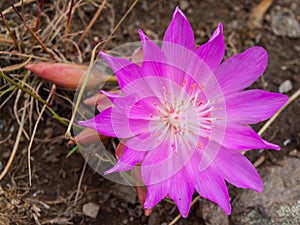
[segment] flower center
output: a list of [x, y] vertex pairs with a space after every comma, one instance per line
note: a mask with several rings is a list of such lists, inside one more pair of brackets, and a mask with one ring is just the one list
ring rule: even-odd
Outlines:
[[[179, 148], [190, 149], [196, 148], [201, 149], [202, 144], [198, 142], [200, 137], [207, 138], [211, 137], [213, 122], [216, 118], [213, 117], [213, 112], [215, 109], [211, 101], [203, 97], [202, 91], [200, 85], [192, 84], [189, 88], [185, 87], [185, 90], [169, 91], [164, 87], [162, 87], [163, 95], [159, 102], [153, 103], [158, 113], [156, 118], [151, 113], [150, 116], [154, 120], [153, 135], [157, 136], [160, 141], [165, 137], [169, 138], [172, 149], [176, 152]], [[184, 88], [185, 83], [179, 88]]]
[[168, 117], [167, 124], [168, 124], [176, 129], [178, 129], [181, 125], [181, 119], [177, 113], [173, 112], [174, 113], [170, 113]]

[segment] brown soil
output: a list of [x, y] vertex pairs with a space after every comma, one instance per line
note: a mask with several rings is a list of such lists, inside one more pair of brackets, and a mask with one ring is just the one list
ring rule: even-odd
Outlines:
[[[170, 203], [162, 201], [155, 209], [150, 218], [143, 215], [143, 210], [138, 201], [132, 202], [125, 200], [114, 191], [117, 188], [124, 188], [105, 179], [88, 166], [84, 172], [82, 182], [80, 179], [85, 163], [80, 153], [76, 152], [68, 158], [66, 156], [73, 146], [68, 145], [65, 137], [66, 127], [57, 121], [47, 109], [39, 124], [31, 150], [32, 185], [29, 185], [27, 157], [29, 141], [39, 114], [36, 109], [41, 110], [43, 105], [29, 99], [28, 103], [33, 108], [27, 107], [28, 112], [25, 118], [24, 132], [21, 137], [17, 152], [9, 171], [0, 184], [0, 224], [101, 224], [105, 225], [120, 224], [167, 224], [179, 214], [176, 207]], [[296, 20], [300, 20], [300, 3], [292, 0], [281, 1], [275, 0], [262, 18], [261, 27], [249, 27], [249, 15], [252, 8], [261, 1], [216, 1], [212, 0], [196, 1], [151, 1], [141, 0], [133, 9], [115, 33], [105, 48], [109, 49], [128, 42], [138, 40], [137, 30], [141, 28], [153, 39], [161, 39], [165, 30], [171, 19], [174, 8], [179, 4], [193, 26], [198, 44], [205, 42], [218, 23], [223, 22], [227, 49], [226, 57], [243, 51], [253, 45], [263, 46], [269, 52], [269, 62], [267, 71], [252, 87], [277, 92], [282, 81], [291, 80], [294, 89], [287, 93], [290, 97], [300, 86], [300, 49], [299, 38], [291, 38], [283, 36], [276, 36], [271, 29], [271, 11], [274, 7], [289, 8], [296, 16]], [[41, 19], [38, 29], [38, 35], [60, 61], [69, 61], [88, 64], [92, 48], [100, 41], [106, 39], [134, 1], [108, 1], [97, 21], [79, 46], [80, 55], [73, 44], [65, 45], [61, 38], [64, 35], [67, 15], [47, 33], [42, 32], [50, 27], [50, 23], [67, 11], [66, 1], [43, 1]], [[277, 163], [282, 159], [299, 150], [300, 140], [300, 98], [289, 105], [263, 135], [266, 140], [282, 146], [282, 151], [251, 152], [247, 156], [254, 162], [263, 154], [265, 159], [258, 169]], [[18, 96], [14, 89], [3, 95], [1, 90], [0, 105], [4, 104], [0, 109], [0, 166], [5, 167], [14, 147], [19, 127], [16, 117], [21, 118], [23, 105], [28, 96], [22, 93]], [[5, 14], [6, 19], [24, 54], [33, 55], [51, 60], [49, 55], [42, 51], [38, 43], [31, 38], [29, 33], [15, 13], [12, 11]], [[102, 1], [85, 1], [73, 11], [69, 31], [69, 40], [76, 42], [91, 19]], [[59, 88], [51, 106], [58, 115], [65, 118], [71, 118], [71, 106], [67, 99], [72, 100], [73, 92]], [[199, 211], [199, 206], [207, 203], [201, 199], [191, 210], [188, 218], [179, 220], [176, 224], [188, 225], [209, 224]], [[38, 5], [35, 1], [18, 8], [31, 28], [35, 28], [38, 15]], [[27, 76], [26, 82], [37, 90], [41, 81], [24, 69], [6, 72], [13, 77], [22, 79]], [[10, 55], [0, 52], [0, 66], [5, 67], [23, 62], [28, 58], [15, 55]], [[0, 51], [16, 52], [19, 50], [11, 43], [3, 43], [1, 39], [8, 31], [1, 20], [0, 27]], [[87, 217], [82, 211], [83, 205], [91, 201], [99, 205], [100, 209], [96, 218]], [[52, 84], [44, 81], [38, 92], [42, 98], [47, 99]], [[233, 202], [241, 190], [230, 187], [230, 194]], [[0, 6], [2, 12], [10, 6], [4, 1]], [[12, 85], [5, 86], [7, 82], [1, 78], [0, 85], [6, 89]], [[256, 131], [264, 124], [255, 125]], [[51, 38], [58, 29], [59, 35]], [[38, 57], [30, 62], [43, 60]], [[235, 218], [229, 217], [230, 225]], [[3, 104], [8, 97], [8, 102]]]

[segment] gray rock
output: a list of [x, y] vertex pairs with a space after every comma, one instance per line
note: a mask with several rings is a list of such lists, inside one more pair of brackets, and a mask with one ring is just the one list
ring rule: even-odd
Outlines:
[[161, 218], [159, 213], [158, 212], [154, 212], [150, 214], [148, 221], [148, 225], [161, 225]]
[[277, 225], [300, 224], [300, 169], [300, 159], [296, 158], [289, 158], [279, 163], [284, 166], [272, 166], [262, 169], [261, 173], [264, 185], [264, 190], [261, 194], [251, 190], [247, 190], [243, 191], [239, 199], [234, 203], [232, 219], [236, 224], [243, 225]]
[[300, 25], [296, 18], [294, 14], [290, 9], [286, 8], [282, 8], [279, 6], [277, 6], [272, 9], [271, 14], [271, 27], [274, 34], [278, 36], [286, 36], [292, 38], [299, 38], [300, 36]]
[[279, 86], [278, 91], [281, 93], [287, 93], [293, 89], [293, 86], [291, 81], [290, 80], [286, 80]]
[[91, 202], [84, 204], [82, 208], [82, 213], [83, 211], [84, 215], [88, 216], [92, 218], [96, 218], [100, 209], [100, 206], [98, 204]]
[[229, 223], [228, 218], [221, 208], [215, 204], [207, 200], [203, 199], [201, 199], [201, 201], [199, 203], [199, 207], [196, 212], [196, 214], [204, 220], [206, 225], [228, 225]]

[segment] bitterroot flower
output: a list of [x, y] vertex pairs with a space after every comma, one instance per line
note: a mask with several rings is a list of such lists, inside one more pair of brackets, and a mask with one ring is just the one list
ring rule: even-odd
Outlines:
[[149, 39], [139, 29], [144, 58], [141, 66], [126, 59], [114, 57], [104, 53], [100, 53], [113, 70], [119, 81], [120, 94], [113, 94], [102, 91], [110, 100], [113, 105], [103, 111], [93, 119], [79, 122], [81, 125], [94, 129], [103, 135], [121, 138], [125, 145], [124, 152], [114, 167], [105, 173], [125, 171], [129, 170], [136, 166], [140, 167], [142, 179], [147, 189], [147, 196], [144, 203], [146, 209], [152, 208], [165, 197], [172, 199], [176, 204], [183, 217], [188, 217], [192, 196], [195, 189], [201, 196], [218, 204], [227, 215], [231, 213], [230, 201], [225, 181], [230, 183], [240, 188], [250, 188], [260, 192], [263, 188], [262, 182], [255, 168], [240, 151], [260, 148], [279, 150], [281, 147], [263, 140], [248, 124], [254, 124], [267, 119], [273, 115], [287, 100], [286, 96], [261, 90], [244, 90], [263, 74], [267, 65], [268, 58], [267, 53], [262, 47], [253, 47], [222, 62], [225, 50], [222, 24], [219, 25], [207, 43], [195, 48], [194, 35], [190, 24], [182, 12], [177, 8], [174, 13], [172, 21], [166, 31], [161, 48]]

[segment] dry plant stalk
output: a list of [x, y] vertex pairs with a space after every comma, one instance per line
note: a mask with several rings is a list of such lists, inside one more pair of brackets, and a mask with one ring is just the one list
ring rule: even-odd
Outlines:
[[249, 16], [249, 20], [248, 24], [250, 28], [255, 29], [255, 28], [259, 28], [261, 27], [261, 23], [263, 19], [263, 17], [266, 12], [270, 7], [272, 4], [274, 0], [262, 0], [259, 4], [252, 8], [252, 9]]

